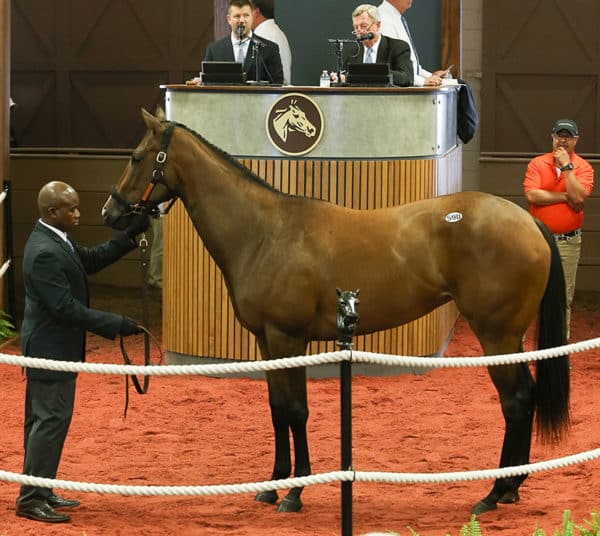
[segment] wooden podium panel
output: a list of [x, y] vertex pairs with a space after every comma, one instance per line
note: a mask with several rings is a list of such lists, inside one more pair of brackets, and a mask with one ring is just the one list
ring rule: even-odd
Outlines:
[[[447, 144], [452, 137], [444, 118], [451, 116], [450, 131], [455, 127], [455, 100], [449, 100], [450, 110], [435, 108], [433, 121], [443, 123], [431, 133], [433, 140], [411, 140], [403, 149], [420, 151], [426, 148], [431, 154], [402, 158], [347, 159], [339, 157], [339, 153], [352, 153], [352, 139], [342, 148], [337, 140], [332, 140], [330, 148], [333, 158], [317, 158], [311, 153], [301, 157], [248, 157], [243, 154], [234, 154], [243, 164], [278, 190], [286, 193], [325, 200], [348, 207], [367, 210], [397, 205], [461, 190], [462, 149], [460, 145]], [[221, 272], [204, 247], [182, 204], [179, 200], [163, 221], [163, 342], [168, 354], [223, 359], [258, 360], [260, 355], [255, 339], [236, 319]], [[455, 304], [451, 302], [412, 322], [396, 328], [356, 337], [354, 349], [380, 353], [403, 355], [433, 355], [443, 349], [458, 314]], [[211, 133], [198, 126], [213, 125], [214, 108], [208, 111], [202, 106], [207, 98], [213, 107], [221, 94], [227, 103], [233, 98], [243, 98], [244, 90], [230, 88], [213, 90], [167, 91], [169, 119], [190, 125], [212, 142]], [[376, 135], [394, 151], [403, 151], [402, 141], [395, 145], [391, 135], [401, 140], [409, 134], [397, 125], [389, 125], [388, 129], [381, 127]], [[264, 114], [245, 123], [246, 136], [252, 136], [254, 145], [261, 138], [264, 125]], [[335, 115], [344, 104], [347, 92], [340, 91], [321, 94]], [[311, 354], [337, 350], [333, 341], [313, 341], [307, 352]], [[412, 108], [416, 101], [401, 101], [404, 95], [394, 91], [385, 96], [396, 100], [384, 104], [397, 107], [403, 102]], [[224, 105], [222, 121], [214, 128], [220, 130], [229, 128], [228, 110]], [[265, 98], [286, 91], [270, 88]], [[261, 154], [273, 152], [272, 146], [256, 151]], [[327, 106], [323, 106], [326, 126], [331, 124], [327, 115]], [[435, 92], [424, 101], [429, 108]], [[244, 133], [236, 132], [235, 140], [244, 139]], [[332, 288], [332, 300], [337, 300], [336, 289]], [[197, 98], [197, 111], [190, 105]], [[379, 94], [370, 96], [375, 100], [382, 98]], [[178, 108], [178, 97], [183, 99]]]

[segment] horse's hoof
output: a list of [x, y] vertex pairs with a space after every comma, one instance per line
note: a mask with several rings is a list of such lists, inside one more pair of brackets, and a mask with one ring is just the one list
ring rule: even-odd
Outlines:
[[299, 512], [302, 507], [302, 503], [299, 497], [290, 497], [289, 495], [284, 497], [280, 503], [277, 508], [277, 512]]
[[484, 501], [484, 500], [480, 500], [472, 509], [470, 513], [476, 515], [480, 515], [486, 512], [497, 509], [497, 507], [496, 503], [490, 503]]
[[520, 498], [518, 491], [509, 491], [511, 492], [506, 492], [498, 501], [498, 503], [503, 504], [511, 504], [519, 502]]
[[276, 491], [263, 491], [265, 492], [260, 492], [255, 496], [255, 500], [261, 502], [270, 504], [274, 504], [276, 503], [278, 499], [278, 495]]

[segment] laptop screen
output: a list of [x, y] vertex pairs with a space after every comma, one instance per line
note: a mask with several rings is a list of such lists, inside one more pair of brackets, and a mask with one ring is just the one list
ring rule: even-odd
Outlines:
[[243, 64], [235, 62], [225, 61], [203, 61], [200, 76], [202, 83], [207, 84], [245, 84], [246, 80], [246, 75], [243, 69]]
[[351, 85], [364, 85], [385, 86], [390, 85], [390, 71], [389, 64], [385, 63], [349, 63], [347, 66], [347, 83]]

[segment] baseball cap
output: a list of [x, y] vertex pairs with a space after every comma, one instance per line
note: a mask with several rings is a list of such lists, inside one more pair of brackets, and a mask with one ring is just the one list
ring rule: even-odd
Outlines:
[[575, 136], [579, 136], [577, 124], [573, 120], [569, 119], [558, 119], [552, 129], [552, 133], [555, 134], [561, 130], [567, 130], [571, 135]]

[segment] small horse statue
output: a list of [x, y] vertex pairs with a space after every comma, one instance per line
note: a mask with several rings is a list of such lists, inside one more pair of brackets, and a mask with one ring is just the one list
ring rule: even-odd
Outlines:
[[275, 131], [284, 142], [287, 141], [288, 133], [294, 131], [302, 133], [309, 138], [314, 137], [316, 133], [316, 128], [308, 119], [304, 111], [300, 109], [295, 99], [292, 99], [289, 105], [283, 109], [275, 111], [276, 115], [273, 121], [273, 126]]
[[[142, 110], [147, 131], [102, 210], [105, 224], [123, 229], [136, 211], [156, 211], [157, 204], [180, 197], [204, 244], [223, 274], [238, 320], [255, 335], [263, 360], [304, 354], [310, 340], [336, 340], [336, 303], [331, 297], [331, 288], [360, 288], [363, 296], [357, 336], [407, 323], [452, 300], [469, 323], [487, 356], [522, 351], [522, 337], [538, 314], [538, 348], [556, 347], [565, 344], [565, 285], [560, 257], [552, 233], [524, 210], [510, 201], [480, 192], [463, 192], [377, 210], [356, 210], [313, 199], [282, 194], [190, 128], [166, 120], [161, 109], [156, 116]], [[534, 416], [541, 441], [553, 443], [565, 436], [569, 423], [569, 356], [535, 361], [535, 380], [527, 362], [487, 368], [498, 393], [505, 424], [500, 467], [528, 464]], [[311, 474], [306, 426], [308, 415], [305, 367], [266, 372], [275, 443], [275, 459], [271, 479], [288, 478], [292, 471], [290, 433], [293, 437], [296, 477]], [[518, 490], [526, 476], [497, 478], [489, 494], [473, 506], [473, 513], [479, 514], [519, 499]], [[279, 511], [300, 511], [301, 487], [290, 490], [278, 506]], [[279, 497], [275, 490], [258, 493], [257, 500], [275, 504]]]
[[339, 335], [338, 345], [344, 349], [351, 349], [352, 345], [352, 339], [355, 332], [359, 317], [358, 310], [358, 306], [360, 303], [359, 297], [360, 289], [353, 291], [343, 291], [337, 287], [338, 305], [336, 319], [336, 323]]

